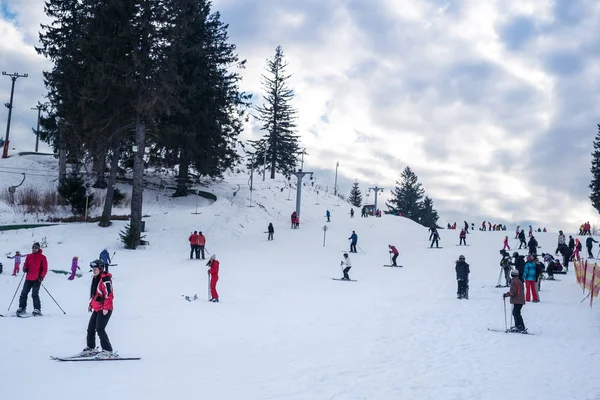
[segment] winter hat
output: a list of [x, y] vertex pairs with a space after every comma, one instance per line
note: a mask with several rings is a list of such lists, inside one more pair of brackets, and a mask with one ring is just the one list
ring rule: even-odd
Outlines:
[[515, 269], [514, 268], [511, 272], [511, 276], [519, 276], [519, 271]]
[[78, 256], [74, 256], [73, 259], [77, 259], [78, 261]]
[[212, 254], [209, 259], [210, 260], [215, 260], [216, 259], [216, 255], [214, 254]]
[[36, 246], [39, 250], [41, 247], [39, 243], [40, 242], [34, 242], [32, 246], [32, 248], [36, 248]]
[[345, 253], [344, 252], [343, 257], [347, 258], [349, 256], [347, 255], [349, 254]]
[[465, 260], [465, 256], [464, 255], [460, 255], [459, 257], [459, 261], [464, 261]]
[[16, 251], [16, 254], [20, 254], [20, 251]]

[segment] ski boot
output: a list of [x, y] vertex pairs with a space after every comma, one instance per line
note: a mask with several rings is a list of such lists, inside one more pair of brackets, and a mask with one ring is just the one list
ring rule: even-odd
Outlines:
[[81, 357], [93, 357], [99, 354], [99, 352], [96, 348], [92, 349], [93, 348], [86, 347], [80, 352], [78, 356]]
[[117, 355], [115, 352], [106, 350], [102, 350], [102, 351], [96, 354], [96, 358], [100, 359], [104, 359], [117, 357]]
[[19, 316], [26, 314], [26, 310], [23, 308], [18, 308], [16, 312], [16, 315]]
[[32, 316], [43, 316], [43, 315], [39, 309], [34, 309], [32, 313]]

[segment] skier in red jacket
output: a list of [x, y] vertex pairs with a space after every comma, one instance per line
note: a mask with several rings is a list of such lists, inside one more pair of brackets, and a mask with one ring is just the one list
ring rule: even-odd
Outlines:
[[219, 266], [219, 262], [216, 258], [215, 254], [212, 254], [209, 259], [207, 266], [209, 266], [208, 274], [210, 275], [210, 287], [211, 297], [210, 302], [219, 302], [219, 297], [216, 289], [216, 285], [218, 280]]
[[[92, 313], [88, 324], [87, 333], [87, 346], [79, 355], [83, 357], [96, 356], [102, 358], [110, 358], [113, 354], [113, 349], [105, 329], [110, 319], [113, 309], [113, 301], [114, 297], [112, 281], [112, 275], [105, 270], [106, 266], [102, 260], [96, 260], [89, 263], [94, 275], [90, 290], [90, 299], [88, 311]], [[99, 354], [96, 349], [96, 332], [99, 336], [102, 350]]]
[[190, 259], [193, 259], [195, 254], [195, 258], [198, 259], [199, 257], [199, 251], [198, 240], [199, 236], [196, 230], [190, 236], [188, 239], [190, 243]]
[[34, 307], [32, 314], [34, 316], [41, 316], [41, 304], [39, 296], [39, 292], [41, 284], [47, 273], [48, 269], [48, 265], [46, 257], [43, 254], [39, 243], [35, 242], [32, 247], [32, 253], [28, 255], [25, 261], [23, 271], [26, 275], [26, 279], [19, 300], [19, 307], [16, 312], [17, 315], [22, 315], [26, 313], [27, 303], [27, 296], [32, 289], [32, 296]]
[[389, 253], [393, 255], [392, 259], [391, 257], [392, 265], [392, 266], [396, 267], [397, 265], [396, 260], [399, 254], [399, 253], [396, 247], [392, 245], [388, 245], [389, 249]]

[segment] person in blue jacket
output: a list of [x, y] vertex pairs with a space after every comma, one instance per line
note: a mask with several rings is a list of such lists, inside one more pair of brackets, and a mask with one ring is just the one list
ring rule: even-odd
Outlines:
[[110, 256], [108, 250], [108, 248], [104, 248], [100, 254], [99, 257], [100, 261], [101, 260], [107, 265], [111, 264], [111, 261]]
[[326, 213], [327, 222], [330, 222], [330, 215], [331, 215], [329, 210], [327, 210]]
[[349, 239], [350, 240], [351, 240], [350, 248], [350, 252], [353, 253], [357, 253], [356, 247], [357, 245], [358, 237], [354, 230], [353, 232], [352, 230], [352, 234]]

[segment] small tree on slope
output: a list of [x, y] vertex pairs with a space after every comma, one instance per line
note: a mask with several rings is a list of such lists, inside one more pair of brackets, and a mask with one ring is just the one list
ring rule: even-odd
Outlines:
[[591, 193], [590, 197], [593, 207], [600, 213], [600, 124], [598, 124], [598, 132], [595, 138], [593, 143], [594, 151], [592, 154], [592, 165], [591, 170], [592, 176], [592, 180], [589, 186]]
[[437, 211], [433, 207], [433, 200], [429, 196], [425, 196], [425, 197], [421, 205], [421, 210], [420, 223], [425, 226], [430, 227], [437, 226], [437, 222], [439, 218]]
[[351, 190], [350, 195], [348, 200], [350, 204], [356, 207], [361, 207], [362, 203], [362, 195], [360, 190], [358, 181], [355, 181]]

